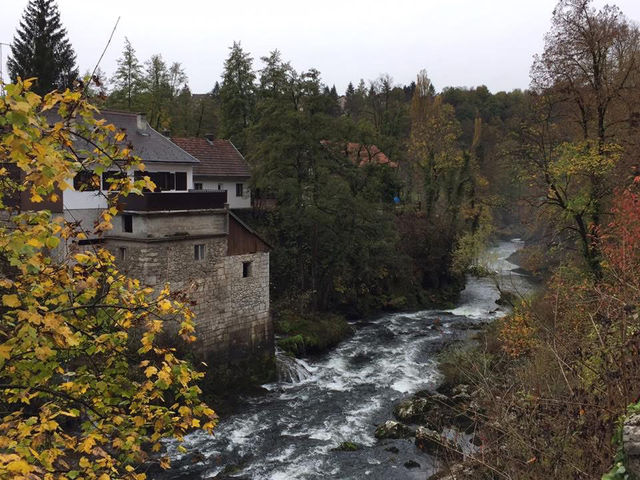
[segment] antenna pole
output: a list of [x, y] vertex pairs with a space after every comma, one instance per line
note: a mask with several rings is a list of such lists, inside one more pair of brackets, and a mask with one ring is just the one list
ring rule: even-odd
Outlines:
[[2, 46], [10, 46], [10, 44], [0, 42], [0, 94], [4, 94], [4, 88], [3, 67], [3, 61], [2, 50]]

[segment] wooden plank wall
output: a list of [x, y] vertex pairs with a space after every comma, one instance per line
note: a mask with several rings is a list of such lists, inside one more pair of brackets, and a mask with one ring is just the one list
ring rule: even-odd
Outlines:
[[233, 217], [229, 215], [228, 254], [229, 255], [236, 255], [249, 254], [259, 252], [268, 252], [269, 250], [268, 246], [257, 236], [248, 230]]

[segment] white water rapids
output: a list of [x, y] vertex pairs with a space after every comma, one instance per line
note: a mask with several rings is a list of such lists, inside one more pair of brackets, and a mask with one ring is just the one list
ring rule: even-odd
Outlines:
[[[391, 314], [355, 324], [356, 333], [332, 351], [318, 358], [299, 360], [279, 357], [281, 381], [264, 386], [269, 392], [265, 395], [248, 399], [236, 414], [222, 420], [212, 436], [200, 431], [190, 434], [184, 442], [188, 454], [180, 454], [173, 443], [168, 446], [173, 466], [172, 470], [154, 477], [165, 479], [196, 479], [233, 478], [261, 480], [318, 479], [424, 479], [436, 469], [432, 458], [417, 449], [411, 439], [377, 441], [374, 437], [375, 425], [392, 418], [393, 405], [412, 392], [437, 387], [439, 376], [435, 361], [435, 355], [454, 339], [459, 338], [462, 326], [489, 321], [505, 313], [495, 302], [499, 293], [492, 278], [470, 278], [457, 307], [448, 311], [429, 310], [412, 313]], [[521, 246], [521, 241], [503, 242], [488, 251], [486, 264], [496, 272], [504, 290], [526, 292], [530, 287], [528, 279], [512, 271], [517, 267], [506, 259]], [[335, 447], [346, 440], [363, 446], [354, 452], [334, 451]], [[409, 461], [417, 462], [420, 467], [408, 469], [404, 464]]]

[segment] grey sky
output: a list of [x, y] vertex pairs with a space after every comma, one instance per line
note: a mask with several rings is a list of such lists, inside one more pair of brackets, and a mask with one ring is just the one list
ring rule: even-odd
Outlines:
[[[225, 2], [200, 0], [111, 0], [107, 2], [91, 0], [58, 0], [61, 16], [77, 55], [82, 72], [94, 66], [119, 15], [121, 20], [101, 67], [108, 75], [112, 74], [127, 35], [142, 62], [155, 53], [161, 53], [166, 62], [180, 61], [189, 77], [192, 91], [198, 93], [209, 91], [220, 77], [229, 46], [237, 39], [256, 58], [255, 67], [260, 68], [259, 58], [277, 47], [297, 70], [317, 67], [327, 85], [335, 84], [341, 93], [350, 81], [375, 79], [380, 73], [389, 73], [397, 83], [409, 83], [420, 69], [426, 69], [436, 87], [486, 85], [493, 91], [526, 88], [532, 56], [542, 50], [544, 33], [549, 29], [551, 14], [557, 0], [385, 0], [331, 0], [309, 2], [286, 0]], [[0, 15], [0, 42], [10, 43], [27, 2], [2, 0]], [[640, 0], [620, 0], [615, 2], [629, 18], [640, 21]], [[4, 47], [2, 59], [5, 63], [9, 48]], [[598, 7], [606, 2], [597, 0]]]

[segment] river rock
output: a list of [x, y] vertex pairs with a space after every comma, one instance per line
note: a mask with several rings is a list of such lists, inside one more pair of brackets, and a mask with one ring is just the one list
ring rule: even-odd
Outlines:
[[419, 463], [413, 460], [410, 460], [404, 463], [405, 468], [410, 469], [416, 468], [420, 468], [421, 467]]
[[440, 425], [443, 416], [449, 408], [450, 401], [447, 396], [437, 393], [431, 393], [427, 394], [422, 392], [411, 398], [404, 400], [394, 407], [394, 415], [398, 420], [408, 423], [422, 423], [434, 426]]
[[438, 472], [427, 479], [430, 480], [470, 480], [478, 477], [477, 476], [473, 468], [464, 464], [455, 464], [447, 470], [442, 472]]
[[415, 435], [415, 443], [417, 447], [431, 455], [445, 456], [451, 458], [461, 459], [462, 457], [459, 446], [457, 444], [438, 432], [422, 426], [417, 428]]
[[426, 427], [421, 426], [417, 428], [415, 435], [415, 442], [417, 447], [430, 454], [434, 454], [443, 448], [446, 441], [439, 433]]
[[635, 476], [640, 478], [640, 414], [631, 415], [624, 423], [623, 428], [623, 445], [624, 451], [627, 457], [627, 467]]
[[413, 430], [409, 427], [399, 422], [391, 420], [389, 420], [382, 424], [377, 427], [374, 434], [377, 439], [395, 439], [406, 438], [410, 437], [414, 434]]

